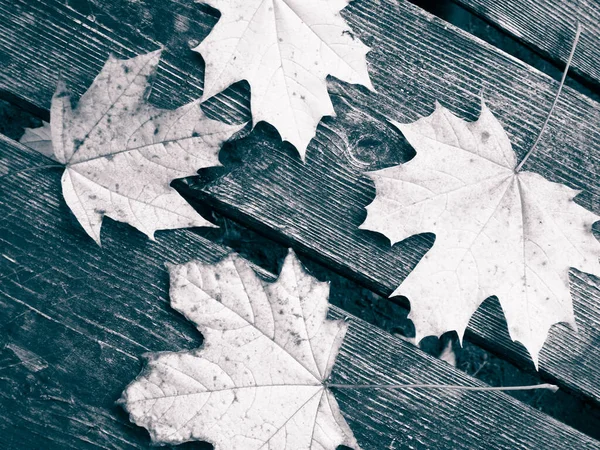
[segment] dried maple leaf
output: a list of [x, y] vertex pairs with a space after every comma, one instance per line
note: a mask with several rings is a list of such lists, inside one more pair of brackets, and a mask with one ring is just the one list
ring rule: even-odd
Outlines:
[[135, 423], [148, 429], [155, 443], [174, 444], [192, 440], [205, 440], [214, 444], [216, 449], [335, 449], [338, 445], [359, 446], [340, 412], [336, 400], [325, 385], [332, 369], [347, 328], [343, 321], [327, 320], [329, 284], [318, 281], [305, 272], [295, 255], [289, 252], [278, 280], [272, 284], [261, 280], [243, 259], [233, 255], [213, 266], [193, 262], [170, 268], [172, 306], [195, 324], [204, 336], [204, 346], [198, 350], [169, 353], [149, 354], [146, 368], [126, 390], [121, 401]]
[[525, 346], [536, 363], [550, 327], [561, 321], [575, 327], [568, 272], [571, 266], [600, 275], [600, 245], [591, 232], [592, 225], [599, 217], [576, 204], [573, 199], [580, 191], [547, 180], [535, 173], [515, 171], [517, 160], [507, 134], [488, 108], [483, 103], [481, 115], [476, 122], [468, 123], [437, 104], [435, 113], [410, 124], [395, 124], [418, 153], [414, 159], [403, 165], [371, 172], [378, 194], [368, 209], [368, 215], [361, 228], [380, 232], [388, 237], [393, 244], [417, 233], [432, 232], [437, 236], [433, 247], [392, 295], [404, 295], [411, 300], [411, 316], [419, 338], [456, 330], [461, 340], [471, 316], [487, 296], [496, 295], [503, 307], [511, 337]]
[[219, 164], [217, 155], [222, 144], [244, 125], [229, 125], [208, 119], [201, 110], [199, 100], [173, 110], [158, 109], [145, 102], [145, 95], [149, 89], [149, 80], [153, 75], [160, 60], [160, 50], [127, 60], [121, 60], [111, 57], [73, 110], [64, 84], [60, 83], [52, 99], [50, 124], [38, 129], [28, 130], [20, 141], [66, 166], [62, 179], [63, 192], [66, 202], [87, 233], [99, 244], [101, 224], [104, 216], [130, 224], [152, 238], [156, 230], [212, 225], [201, 217], [169, 184], [174, 179], [194, 175], [198, 169]]
[[365, 56], [369, 49], [355, 37], [340, 14], [341, 10], [347, 6], [350, 0], [202, 0], [220, 11], [221, 16], [213, 31], [195, 50], [202, 55], [206, 63], [204, 92], [203, 99], [208, 99], [235, 82], [247, 80], [251, 87], [251, 105], [254, 124], [263, 120], [275, 126], [283, 139], [295, 145], [302, 158], [322, 116], [335, 114], [327, 91], [326, 78], [330, 74], [344, 81], [361, 84], [373, 90], [367, 70]]

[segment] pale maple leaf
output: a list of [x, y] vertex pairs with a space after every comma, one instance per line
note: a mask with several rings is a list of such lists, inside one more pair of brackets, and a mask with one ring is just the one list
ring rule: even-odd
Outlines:
[[431, 232], [436, 234], [435, 244], [392, 295], [405, 295], [411, 302], [410, 317], [414, 322], [418, 339], [455, 330], [461, 339], [473, 313], [487, 297], [497, 295], [505, 314], [511, 338], [525, 345], [537, 367], [539, 353], [553, 324], [564, 322], [576, 329], [569, 284], [569, 267], [575, 267], [586, 272], [600, 274], [600, 245], [591, 232], [593, 223], [600, 217], [573, 202], [580, 191], [552, 182], [533, 172], [516, 172], [517, 160], [506, 132], [484, 103], [478, 120], [469, 124], [437, 104], [435, 113], [409, 124], [395, 124], [418, 153], [409, 163], [369, 173], [376, 186], [376, 198], [368, 207], [368, 215], [361, 228], [379, 232], [388, 237], [393, 244], [417, 233]]
[[352, 32], [340, 14], [350, 0], [204, 0], [203, 2], [219, 10], [221, 16], [213, 31], [195, 50], [201, 54], [206, 63], [203, 99], [208, 99], [235, 82], [247, 79], [251, 88], [251, 104], [253, 123], [265, 121], [275, 126], [283, 140], [287, 140], [297, 148], [302, 158], [321, 118], [326, 115], [336, 115], [327, 91], [326, 78], [330, 74], [343, 81], [363, 85], [373, 90], [368, 73], [365, 56], [369, 49]]
[[239, 256], [230, 256], [216, 265], [206, 265], [196, 262], [170, 267], [171, 291], [171, 306], [195, 324], [204, 337], [204, 346], [197, 350], [148, 354], [146, 367], [134, 382], [127, 387], [120, 401], [128, 411], [133, 422], [148, 429], [154, 443], [174, 444], [192, 440], [204, 440], [213, 443], [216, 450], [243, 449], [305, 450], [310, 449], [333, 450], [340, 444], [360, 448], [326, 385], [347, 329], [347, 323], [327, 319], [329, 286], [306, 273], [296, 256], [290, 251], [277, 282], [270, 283], [260, 279], [248, 264]]
[[38, 129], [26, 130], [21, 142], [65, 165], [62, 183], [64, 198], [78, 220], [89, 235], [100, 245], [100, 229], [104, 216], [130, 224], [153, 239], [156, 230], [213, 225], [204, 219], [169, 185], [172, 180], [196, 174], [198, 169], [219, 164], [218, 153], [222, 144], [244, 125], [230, 125], [208, 119], [201, 110], [199, 100], [173, 110], [157, 109], [144, 100], [150, 88], [149, 81], [154, 74], [160, 58], [160, 50], [127, 60], [119, 60], [111, 56], [99, 74], [73, 110], [65, 85], [60, 81], [51, 103], [51, 122]]

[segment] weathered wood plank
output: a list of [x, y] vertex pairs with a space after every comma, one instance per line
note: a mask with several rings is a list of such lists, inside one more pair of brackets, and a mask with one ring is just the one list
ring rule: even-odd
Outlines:
[[[147, 351], [173, 351], [197, 347], [202, 342], [195, 328], [168, 306], [166, 261], [178, 262], [192, 258], [214, 262], [228, 250], [186, 231], [162, 232], [155, 243], [129, 227], [109, 222], [103, 230], [103, 248], [98, 247], [75, 223], [60, 195], [60, 171], [45, 170], [37, 172], [27, 172], [0, 179], [0, 249], [0, 322], [2, 341], [0, 356], [0, 448], [84, 449], [89, 448], [124, 449], [147, 448], [150, 440], [145, 432], [129, 423], [125, 413], [114, 403], [126, 385], [135, 377], [141, 368], [140, 355]], [[504, 449], [552, 448], [557, 445], [581, 449], [596, 448], [600, 443], [502, 393], [406, 390], [400, 392], [341, 390], [335, 394], [363, 449], [401, 448]], [[482, 384], [443, 362], [357, 318], [349, 317], [350, 329], [333, 372], [333, 383], [442, 383], [468, 385]], [[44, 164], [45, 159], [0, 135], [0, 174]], [[342, 310], [332, 307], [333, 317], [347, 317]]]
[[582, 34], [571, 67], [575, 72], [600, 87], [600, 48], [598, 44], [600, 37], [600, 4], [595, 0], [564, 0], [560, 1], [550, 0], [539, 0], [535, 1], [523, 0], [498, 1], [490, 0], [452, 0], [471, 11], [529, 46], [536, 51], [547, 57], [562, 67], [568, 58], [574, 35], [576, 20], [580, 21], [583, 28]]
[[[430, 241], [423, 237], [416, 237], [389, 248], [389, 242], [379, 235], [357, 230], [365, 215], [364, 208], [373, 196], [373, 189], [358, 170], [336, 164], [331, 152], [333, 146], [316, 148], [304, 166], [279, 147], [276, 138], [265, 132], [256, 133], [238, 145], [251, 155], [243, 165], [208, 186], [190, 180], [188, 188], [181, 186], [181, 191], [205, 201], [224, 213], [266, 234], [273, 233], [280, 241], [301, 249], [315, 259], [385, 296], [390, 294], [426, 250]], [[600, 353], [597, 346], [600, 341], [600, 283], [598, 278], [573, 270], [571, 276], [571, 287], [578, 327], [578, 334], [561, 325], [554, 327], [540, 357], [541, 373], [575, 391], [585, 393], [598, 401], [598, 360]], [[472, 341], [527, 366], [531, 364], [529, 358], [520, 345], [510, 342], [501, 308], [495, 299], [486, 303], [473, 317], [469, 327], [469, 336]], [[332, 142], [344, 140], [343, 131], [334, 129], [334, 124], [326, 121], [319, 130], [321, 138]], [[382, 141], [386, 133], [369, 130], [362, 138]], [[362, 119], [358, 118], [355, 125], [358, 130]], [[339, 156], [344, 149], [339, 147], [336, 152]], [[595, 212], [600, 212], [597, 201]], [[338, 140], [331, 136], [339, 133]], [[342, 174], [335, 178], [332, 173]], [[348, 128], [348, 122], [341, 129]]]
[[[375, 193], [362, 171], [406, 160], [412, 153], [401, 137], [384, 121], [387, 117], [403, 122], [431, 112], [437, 98], [458, 114], [473, 119], [479, 111], [479, 94], [483, 90], [489, 105], [506, 127], [519, 155], [525, 154], [546, 114], [557, 85], [551, 79], [409, 4], [355, 0], [344, 14], [358, 35], [374, 49], [369, 55], [370, 69], [378, 94], [332, 81], [330, 85], [340, 117], [325, 120], [308, 152], [307, 165], [300, 164], [293, 149], [280, 143], [268, 127], [259, 126], [247, 140], [231, 146], [222, 155], [226, 161], [244, 161], [244, 166], [204, 190], [203, 198], [234, 218], [265, 232], [276, 232], [280, 239], [307, 251], [311, 256], [381, 294], [388, 295], [424, 253], [431, 242], [417, 237], [391, 248], [381, 236], [357, 230]], [[201, 40], [216, 21], [215, 12], [200, 6], [188, 7], [182, 2], [149, 2], [139, 9], [124, 1], [115, 1], [103, 7], [94, 2], [94, 20], [57, 1], [31, 2], [1, 0], [0, 5], [0, 45], [7, 64], [0, 73], [0, 88], [39, 108], [47, 109], [59, 72], [79, 94], [88, 86], [110, 51], [124, 57], [155, 49], [160, 41], [167, 46], [166, 61], [153, 88], [153, 101], [162, 106], [186, 102], [200, 95], [202, 70], [197, 57], [181, 47], [189, 40]], [[595, 124], [600, 121], [598, 104], [566, 88], [536, 155], [526, 165], [552, 179], [585, 189], [578, 199], [585, 207], [598, 212], [600, 193], [597, 185], [600, 133]], [[543, 375], [598, 401], [600, 393], [598, 311], [598, 281], [593, 277], [574, 278], [580, 333], [576, 334], [560, 326], [554, 329], [539, 361]], [[529, 364], [521, 348], [509, 341], [498, 303], [486, 302], [485, 308], [472, 319], [469, 337], [478, 343], [522, 364]], [[226, 120], [248, 120], [248, 91], [240, 84], [204, 107], [214, 116]], [[185, 16], [188, 26], [186, 31], [157, 32], [162, 23], [180, 23]], [[168, 10], [177, 11], [178, 20], [163, 20]], [[583, 307], [591, 310], [590, 316], [581, 316]]]

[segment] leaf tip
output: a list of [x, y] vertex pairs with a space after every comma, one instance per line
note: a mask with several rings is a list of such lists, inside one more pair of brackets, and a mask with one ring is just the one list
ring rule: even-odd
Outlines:
[[305, 164], [306, 162], [306, 147], [302, 148], [303, 147], [296, 147], [296, 149], [302, 163]]
[[92, 237], [92, 238], [101, 249], [103, 247], [102, 244], [100, 237], [100, 235], [91, 235], [90, 233], [90, 237]]
[[579, 332], [578, 328], [574, 315], [572, 315], [570, 319], [566, 322], [573, 332], [577, 333]]
[[114, 405], [121, 407], [127, 411], [127, 389], [122, 392], [121, 397], [114, 402]]
[[[374, 86], [370, 77], [367, 72], [366, 79], [360, 83], [370, 91], [374, 93], [377, 93], [377, 91]], [[370, 48], [369, 51], [371, 50]]]
[[465, 330], [466, 329], [461, 329], [463, 330], [455, 330], [458, 336], [458, 340], [461, 347], [463, 347], [464, 338]]
[[67, 86], [66, 80], [62, 74], [60, 74], [57, 80], [56, 87], [55, 91], [53, 95], [53, 98], [57, 98], [66, 97], [70, 96], [70, 92]]
[[217, 95], [217, 92], [212, 92], [212, 91], [209, 87], [205, 79], [205, 85], [204, 83], [203, 90], [202, 95], [201, 95], [199, 100], [200, 104], [203, 104], [209, 100], [216, 95]]

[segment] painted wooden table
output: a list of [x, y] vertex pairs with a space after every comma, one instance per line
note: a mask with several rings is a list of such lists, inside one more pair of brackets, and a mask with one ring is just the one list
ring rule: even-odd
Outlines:
[[[399, 0], [356, 0], [342, 13], [355, 32], [370, 47], [369, 68], [377, 93], [329, 79], [329, 87], [338, 117], [323, 119], [302, 163], [292, 147], [281, 142], [273, 128], [261, 122], [246, 138], [226, 145], [220, 154], [224, 168], [203, 170], [199, 176], [176, 182], [176, 187], [208, 218], [223, 226], [221, 231], [204, 229], [161, 232], [154, 243], [130, 227], [106, 220], [101, 248], [86, 236], [65, 205], [60, 192], [60, 170], [26, 171], [0, 180], [0, 449], [146, 448], [151, 444], [146, 431], [131, 424], [116, 402], [125, 386], [140, 372], [143, 352], [191, 349], [203, 342], [195, 328], [168, 306], [166, 262], [215, 261], [234, 249], [275, 275], [286, 246], [291, 246], [318, 272], [387, 297], [429, 248], [433, 237], [423, 234], [391, 247], [383, 236], [358, 229], [376, 192], [364, 172], [409, 160], [414, 152], [387, 120], [410, 121], [431, 112], [437, 99], [460, 116], [474, 120], [480, 111], [480, 93], [505, 127], [520, 158], [531, 145], [549, 109], [558, 83], [543, 73], [409, 3]], [[204, 39], [219, 18], [216, 10], [186, 0], [0, 0], [0, 98], [47, 120], [51, 96], [60, 75], [77, 95], [85, 91], [110, 53], [124, 58], [165, 47], [151, 99], [155, 105], [172, 108], [201, 96], [204, 63], [189, 48]], [[504, 393], [408, 390], [399, 392], [347, 391], [335, 393], [343, 412], [363, 449], [554, 448], [600, 448], [599, 435], [573, 423], [564, 423]], [[523, 347], [510, 341], [497, 299], [488, 299], [469, 323], [467, 341], [515, 365], [538, 381], [558, 383], [564, 400], [589, 409], [590, 423], [600, 423], [600, 279], [573, 269], [570, 276], [579, 333], [560, 325], [553, 328], [540, 357], [540, 372], [536, 373]], [[571, 44], [576, 16], [586, 28], [573, 65], [575, 72], [592, 91], [598, 92], [600, 69], [597, 46], [600, 6], [595, 2], [457, 1], [550, 59], [563, 62]], [[566, 87], [537, 152], [525, 168], [584, 191], [577, 198], [578, 203], [600, 215], [600, 106], [593, 98]], [[478, 380], [370, 323], [333, 305], [331, 315], [349, 317], [351, 326], [332, 377], [339, 383], [421, 383], [483, 385]], [[203, 105], [210, 117], [233, 123], [249, 120], [249, 88], [240, 82]], [[5, 136], [0, 136], [0, 175], [48, 163], [46, 159]], [[243, 230], [240, 236], [228, 233], [227, 222]], [[408, 299], [398, 298], [394, 303], [408, 309]], [[186, 448], [210, 448], [202, 444], [189, 444]]]

